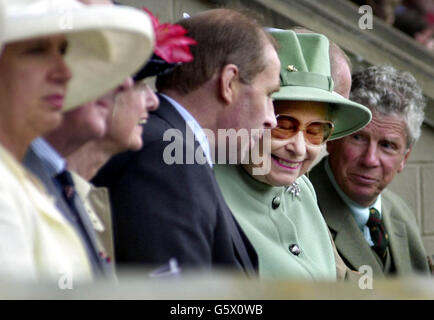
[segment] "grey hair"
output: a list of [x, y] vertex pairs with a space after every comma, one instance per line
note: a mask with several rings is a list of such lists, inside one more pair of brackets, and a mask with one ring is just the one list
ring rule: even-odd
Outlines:
[[417, 83], [415, 78], [408, 72], [403, 72], [396, 69], [391, 66], [382, 65], [369, 67], [352, 75], [352, 83], [350, 99], [364, 105], [373, 111], [383, 115], [394, 114], [403, 117], [407, 128], [407, 148], [411, 147], [419, 138], [421, 134], [421, 128], [424, 118], [424, 109], [426, 104], [426, 100], [423, 95], [422, 90]]

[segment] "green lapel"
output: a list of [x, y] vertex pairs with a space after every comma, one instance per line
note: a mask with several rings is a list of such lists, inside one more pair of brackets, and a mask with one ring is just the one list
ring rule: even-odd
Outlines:
[[410, 252], [408, 244], [408, 237], [405, 223], [397, 219], [392, 216], [392, 204], [384, 197], [382, 197], [382, 210], [383, 220], [387, 231], [389, 235], [389, 248], [397, 273], [402, 274], [407, 274], [412, 272], [412, 266], [410, 262]]
[[342, 258], [349, 263], [350, 268], [357, 270], [363, 265], [371, 265], [374, 275], [383, 275], [383, 271], [374, 254], [357, 225], [347, 205], [341, 199], [330, 181], [324, 168], [325, 157], [311, 172], [309, 176], [317, 194], [319, 206], [326, 222], [332, 233], [338, 251]]

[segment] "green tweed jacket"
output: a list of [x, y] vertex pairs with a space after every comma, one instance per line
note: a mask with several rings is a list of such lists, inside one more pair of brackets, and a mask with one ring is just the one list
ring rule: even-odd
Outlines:
[[404, 201], [391, 191], [385, 190], [382, 194], [382, 213], [386, 229], [389, 235], [389, 257], [391, 257], [391, 267], [383, 270], [382, 265], [364, 237], [348, 207], [339, 196], [327, 175], [324, 164], [326, 157], [310, 171], [309, 177], [316, 191], [319, 206], [334, 239], [338, 251], [348, 267], [356, 271], [363, 265], [370, 265], [373, 269], [374, 276], [380, 277], [395, 274], [401, 276], [416, 273], [428, 274], [429, 268], [427, 257], [414, 215]]

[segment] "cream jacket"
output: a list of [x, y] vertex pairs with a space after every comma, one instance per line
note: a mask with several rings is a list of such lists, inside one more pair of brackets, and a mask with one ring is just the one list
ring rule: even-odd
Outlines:
[[55, 207], [54, 201], [45, 191], [43, 187], [34, 176], [21, 166], [4, 148], [0, 146], [0, 279], [8, 281], [47, 281], [55, 282], [58, 286], [92, 280], [91, 268], [85, 250], [79, 237], [72, 227]]

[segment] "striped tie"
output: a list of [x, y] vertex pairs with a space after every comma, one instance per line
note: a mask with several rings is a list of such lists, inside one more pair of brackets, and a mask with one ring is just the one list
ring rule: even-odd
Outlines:
[[77, 209], [74, 203], [74, 197], [76, 197], [75, 185], [74, 184], [72, 176], [69, 171], [65, 170], [56, 176], [57, 180], [60, 184], [64, 198], [71, 209], [74, 213], [78, 210]]
[[377, 254], [380, 258], [384, 264], [386, 260], [388, 243], [389, 243], [389, 238], [381, 218], [380, 213], [373, 207], [369, 209], [370, 215], [367, 225], [370, 231], [371, 237], [374, 244], [372, 248]]

